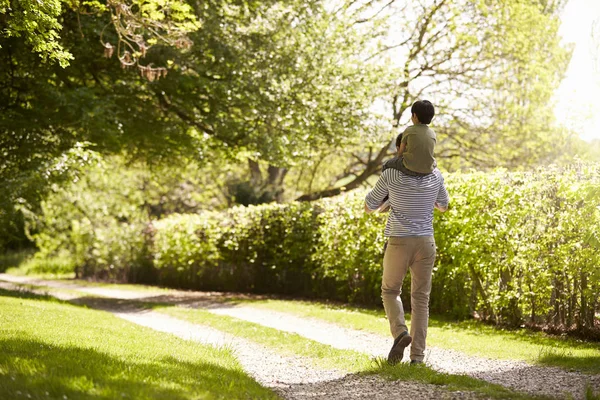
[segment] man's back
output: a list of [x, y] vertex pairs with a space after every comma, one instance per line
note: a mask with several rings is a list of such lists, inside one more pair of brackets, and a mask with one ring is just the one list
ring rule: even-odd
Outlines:
[[435, 202], [446, 207], [448, 203], [448, 194], [445, 188], [442, 174], [436, 167], [430, 175], [419, 177], [406, 175], [395, 169], [390, 168], [385, 170], [382, 174], [374, 189], [367, 195], [366, 202], [369, 209], [376, 210], [388, 195], [391, 208], [385, 231], [385, 236], [390, 237], [419, 236], [433, 236], [433, 210]]

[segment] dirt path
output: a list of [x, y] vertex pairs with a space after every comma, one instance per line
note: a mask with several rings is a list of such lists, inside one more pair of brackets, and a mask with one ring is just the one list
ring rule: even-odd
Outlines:
[[[107, 288], [92, 288], [58, 282], [33, 280], [25, 277], [13, 277], [0, 274], [0, 279], [21, 283], [35, 284], [78, 291], [112, 298], [129, 299], [143, 299], [149, 301], [172, 302], [186, 307], [203, 308], [216, 314], [225, 315], [256, 323], [283, 331], [296, 333], [307, 338], [341, 349], [349, 349], [377, 356], [386, 356], [391, 344], [390, 338], [366, 332], [343, 328], [336, 325], [313, 319], [297, 317], [289, 314], [242, 305], [230, 305], [216, 301], [208, 293], [174, 291], [167, 294], [163, 292], [138, 292]], [[534, 366], [521, 361], [495, 360], [479, 357], [469, 356], [455, 351], [438, 348], [428, 348], [425, 362], [436, 370], [456, 374], [464, 374], [524, 392], [562, 398], [572, 396], [577, 399], [582, 399], [587, 385], [591, 385], [596, 391], [600, 391], [600, 375], [587, 375], [558, 368]], [[320, 387], [317, 381], [314, 387]], [[296, 398], [290, 393], [291, 398]]]
[[[456, 351], [432, 347], [426, 351], [426, 363], [435, 370], [455, 374], [464, 374], [493, 383], [532, 394], [541, 394], [554, 397], [569, 394], [577, 398], [583, 398], [586, 385], [591, 384], [596, 390], [600, 390], [600, 375], [591, 376], [575, 372], [571, 372], [555, 367], [534, 366], [522, 361], [508, 360], [495, 360], [467, 355]], [[211, 306], [208, 311], [249, 321], [280, 330], [298, 334], [333, 347], [358, 351], [376, 356], [386, 356], [392, 343], [391, 338], [367, 332], [342, 328], [336, 325], [313, 319], [298, 317], [284, 313], [245, 306], [233, 306], [225, 304]], [[405, 360], [409, 354], [409, 348], [406, 348]]]
[[[410, 398], [430, 400], [439, 399], [483, 399], [471, 392], [449, 392], [438, 386], [413, 382], [390, 382], [374, 376], [364, 377], [346, 373], [339, 370], [324, 370], [311, 367], [311, 362], [301, 357], [285, 357], [253, 342], [233, 336], [212, 328], [187, 322], [156, 312], [139, 309], [127, 302], [110, 301], [111, 295], [104, 299], [80, 297], [75, 293], [63, 293], [42, 288], [26, 290], [39, 294], [46, 294], [65, 300], [110, 312], [116, 316], [136, 324], [174, 335], [186, 340], [191, 340], [218, 347], [226, 347], [232, 350], [246, 372], [263, 385], [270, 388], [285, 399], [318, 399], [326, 398], [334, 400], [359, 399], [370, 399], [383, 400], [400, 396]], [[19, 284], [26, 283], [25, 279], [13, 279], [0, 275], [0, 288], [11, 290], [24, 290]], [[57, 282], [45, 281], [48, 285], [42, 286], [81, 291], [82, 296], [91, 293], [88, 288], [62, 284]], [[105, 296], [115, 290], [103, 288], [102, 292]], [[136, 297], [130, 293], [124, 295], [126, 301]], [[96, 289], [92, 294], [100, 294]]]

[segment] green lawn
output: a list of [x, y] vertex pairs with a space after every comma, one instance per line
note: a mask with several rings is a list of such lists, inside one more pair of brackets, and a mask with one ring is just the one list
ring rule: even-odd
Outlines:
[[275, 399], [276, 395], [247, 376], [229, 350], [219, 349], [187, 341], [124, 321], [107, 313], [67, 304], [47, 297], [0, 290], [0, 399], [22, 398], [45, 399], [221, 399]]
[[[456, 322], [434, 316], [430, 318], [428, 333], [428, 345], [455, 350], [473, 355], [499, 359], [512, 359], [578, 370], [591, 373], [600, 373], [600, 343], [587, 342], [548, 335], [541, 332], [534, 332], [525, 329], [515, 330], [501, 329], [472, 320]], [[383, 310], [376, 310], [316, 302], [280, 300], [258, 300], [236, 299], [229, 302], [250, 305], [255, 307], [290, 313], [300, 316], [314, 318], [334, 323], [346, 327], [389, 336], [389, 326]]]

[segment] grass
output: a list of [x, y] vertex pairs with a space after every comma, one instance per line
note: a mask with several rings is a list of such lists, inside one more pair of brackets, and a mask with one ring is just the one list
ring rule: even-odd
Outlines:
[[43, 296], [0, 290], [0, 398], [75, 399], [132, 399], [245, 399], [252, 398], [275, 399], [276, 395], [247, 376], [229, 350], [215, 348], [187, 341], [124, 321], [107, 313], [75, 306]]
[[358, 372], [371, 367], [372, 360], [365, 354], [353, 351], [336, 349], [332, 347], [303, 337], [297, 334], [281, 331], [258, 324], [223, 315], [217, 315], [201, 309], [193, 309], [150, 303], [144, 305], [157, 311], [193, 323], [205, 325], [260, 344], [272, 349], [283, 355], [308, 357], [314, 366], [325, 369], [338, 368], [342, 364], [347, 372]]
[[590, 384], [586, 388], [585, 395], [585, 399], [588, 400], [600, 400], [600, 393], [598, 393], [596, 394]]
[[139, 292], [143, 293], [148, 292], [152, 292], [167, 293], [173, 290], [173, 289], [159, 287], [157, 286], [151, 286], [139, 284], [131, 284], [113, 283], [99, 282], [89, 281], [81, 279], [56, 279], [56, 281], [66, 283], [76, 284], [81, 286], [90, 287], [97, 287], [109, 289], [115, 289], [122, 290]]
[[[568, 338], [553, 336], [525, 329], [515, 330], [502, 329], [473, 320], [463, 321], [452, 321], [436, 316], [431, 316], [428, 331], [428, 345], [455, 350], [471, 355], [499, 359], [520, 360], [541, 365], [554, 366], [590, 373], [600, 373], [600, 343], [587, 342]], [[294, 314], [303, 317], [315, 318], [349, 328], [365, 331], [389, 337], [389, 327], [383, 311], [346, 305], [320, 302], [270, 299], [258, 300], [239, 298], [224, 300], [234, 304], [240, 304]], [[84, 285], [139, 291], [163, 291], [168, 294], [169, 289], [139, 285], [106, 284], [75, 280], [67, 281]], [[511, 351], [506, 351], [508, 346]]]
[[[462, 321], [452, 321], [431, 315], [428, 331], [428, 344], [432, 346], [456, 350], [472, 355], [498, 359], [522, 360], [527, 362], [578, 370], [589, 373], [600, 373], [600, 343], [586, 342], [578, 340], [548, 335], [541, 332], [534, 332], [526, 329], [514, 330], [501, 329], [472, 320]], [[389, 336], [389, 326], [383, 310], [377, 310], [315, 302], [266, 299], [262, 300], [234, 299], [229, 302], [251, 305], [255, 307], [290, 313], [303, 317], [315, 318], [350, 328], [382, 335]]]
[[546, 397], [533, 396], [515, 391], [464, 375], [454, 375], [437, 372], [424, 365], [415, 367], [405, 363], [393, 367], [388, 365], [384, 360], [374, 359], [367, 355], [355, 351], [336, 349], [293, 333], [284, 332], [258, 324], [223, 315], [216, 315], [204, 310], [146, 303], [145, 306], [165, 314], [193, 323], [206, 325], [230, 334], [253, 341], [274, 350], [283, 355], [304, 357], [314, 365], [321, 368], [333, 368], [366, 375], [377, 374], [387, 379], [392, 380], [414, 381], [438, 385], [443, 385], [446, 389], [454, 391], [473, 391], [489, 398], [506, 399], [542, 399]]
[[[24, 276], [26, 275], [32, 278], [46, 280], [50, 280], [61, 283], [72, 284], [87, 287], [95, 287], [139, 292], [143, 293], [148, 292], [168, 293], [173, 289], [138, 284], [133, 284], [111, 283], [90, 281], [81, 279], [75, 279], [69, 274], [60, 275], [45, 273], [24, 273], [27, 272], [19, 268], [18, 270], [10, 269], [7, 270], [7, 274], [18, 276]], [[39, 287], [44, 285], [35, 285]]]

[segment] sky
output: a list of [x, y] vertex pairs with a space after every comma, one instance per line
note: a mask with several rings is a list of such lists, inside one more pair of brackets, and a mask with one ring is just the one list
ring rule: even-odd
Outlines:
[[600, 139], [600, 65], [595, 70], [591, 36], [593, 22], [597, 20], [600, 28], [600, 0], [569, 0], [561, 16], [561, 24], [560, 33], [565, 43], [574, 43], [575, 49], [566, 76], [555, 95], [556, 104], [555, 115], [560, 123], [571, 129], [576, 129], [584, 140]]

